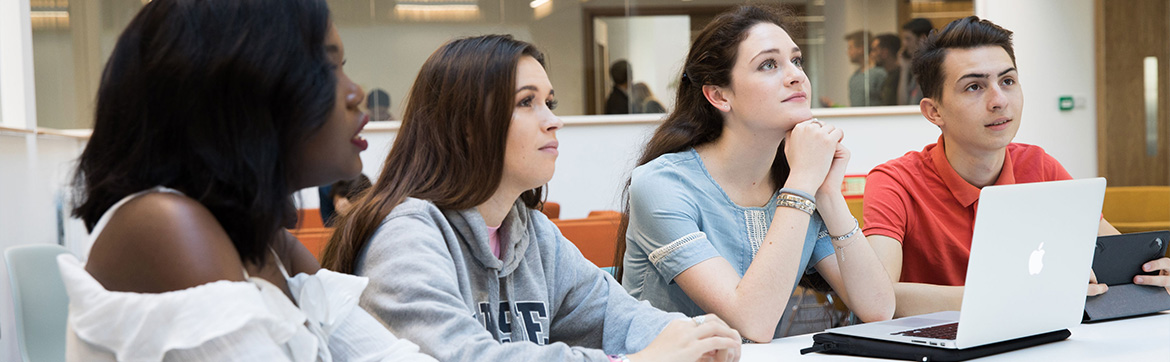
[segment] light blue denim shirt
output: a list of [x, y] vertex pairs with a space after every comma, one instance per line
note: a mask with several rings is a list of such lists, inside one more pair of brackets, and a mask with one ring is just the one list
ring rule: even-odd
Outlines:
[[[630, 221], [626, 236], [623, 285], [635, 298], [646, 300], [659, 309], [693, 316], [705, 314], [673, 280], [681, 272], [704, 260], [722, 256], [743, 277], [764, 239], [776, 210], [775, 196], [764, 207], [744, 207], [735, 204], [712, 178], [695, 150], [689, 150], [663, 155], [648, 163], [634, 169], [629, 190]], [[810, 273], [815, 272], [814, 265], [835, 252], [820, 214], [815, 212], [810, 220], [798, 269]], [[785, 296], [777, 295], [777, 304]]]

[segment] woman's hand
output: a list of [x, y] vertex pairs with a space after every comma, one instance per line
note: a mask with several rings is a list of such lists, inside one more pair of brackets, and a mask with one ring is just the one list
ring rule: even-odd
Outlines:
[[815, 196], [818, 200], [822, 200], [832, 196], [841, 194], [842, 187], [847, 165], [851, 157], [851, 153], [842, 143], [838, 142], [828, 171], [823, 183], [817, 191]]
[[[836, 163], [839, 143], [843, 136], [843, 132], [835, 127], [823, 123], [815, 119], [799, 123], [786, 134], [785, 152], [791, 171], [789, 178], [783, 187], [789, 187], [812, 193], [818, 191], [824, 183], [832, 165]], [[844, 162], [840, 167], [843, 177], [844, 165], [848, 160], [848, 150], [844, 155]], [[835, 187], [841, 187], [839, 182]]]
[[712, 361], [719, 362], [731, 362], [738, 361], [740, 356], [741, 339], [739, 333], [730, 327], [723, 321], [713, 314], [709, 314], [689, 319], [683, 319], [672, 321], [664, 329], [645, 349], [634, 354], [627, 356], [631, 362]]

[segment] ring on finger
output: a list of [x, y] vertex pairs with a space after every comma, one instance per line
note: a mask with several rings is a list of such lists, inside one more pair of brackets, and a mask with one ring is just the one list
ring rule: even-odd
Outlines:
[[697, 326], [703, 324], [705, 321], [705, 316], [703, 315], [699, 315], [701, 316], [696, 316], [691, 318], [692, 320], [696, 325]]

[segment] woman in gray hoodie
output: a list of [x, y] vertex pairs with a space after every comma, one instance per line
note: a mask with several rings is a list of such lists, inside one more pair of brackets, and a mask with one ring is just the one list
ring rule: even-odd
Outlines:
[[689, 319], [682, 315], [665, 313], [629, 296], [613, 278], [589, 262], [538, 209], [544, 185], [552, 178], [558, 152], [555, 131], [564, 124], [551, 112], [556, 106], [555, 94], [544, 70], [543, 55], [532, 46], [503, 34], [453, 40], [436, 51], [424, 64], [411, 91], [402, 126], [375, 186], [352, 207], [327, 247], [322, 261], [327, 268], [369, 277], [370, 283], [359, 303], [398, 336], [418, 343], [422, 351], [444, 361], [492, 361], [515, 360], [554, 361], [651, 361], [738, 360], [740, 336], [713, 314]]

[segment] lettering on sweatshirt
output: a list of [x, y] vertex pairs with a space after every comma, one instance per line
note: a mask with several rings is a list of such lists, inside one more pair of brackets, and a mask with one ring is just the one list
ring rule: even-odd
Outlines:
[[486, 330], [493, 331], [501, 343], [513, 342], [513, 336], [519, 336], [525, 340], [541, 345], [549, 344], [549, 314], [547, 304], [542, 301], [522, 301], [514, 303], [515, 308], [512, 307], [513, 303], [506, 301], [499, 302], [498, 309], [501, 316], [493, 315], [489, 302], [478, 302], [477, 319]]

